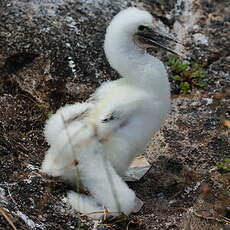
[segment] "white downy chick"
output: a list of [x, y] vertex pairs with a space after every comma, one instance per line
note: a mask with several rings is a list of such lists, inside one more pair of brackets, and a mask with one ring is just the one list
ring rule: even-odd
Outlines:
[[153, 17], [147, 12], [132, 7], [122, 11], [114, 17], [107, 29], [104, 44], [105, 54], [111, 66], [121, 75], [121, 79], [114, 81], [103, 83], [86, 103], [77, 103], [73, 105], [67, 105], [56, 112], [47, 122], [45, 128], [45, 135], [50, 147], [42, 164], [42, 171], [54, 176], [59, 176], [72, 184], [76, 184], [79, 179], [84, 187], [88, 190], [90, 195], [83, 195], [73, 191], [68, 194], [69, 201], [75, 210], [82, 213], [99, 212], [88, 216], [94, 218], [102, 218], [104, 208], [108, 209], [109, 215], [116, 216], [122, 213], [127, 215], [131, 213], [134, 207], [135, 199], [135, 194], [122, 179], [132, 160], [143, 151], [150, 137], [159, 129], [166, 118], [170, 105], [170, 92], [169, 83], [165, 67], [161, 61], [146, 52], [146, 48], [157, 46], [173, 52], [169, 46], [169, 42], [177, 42], [174, 38], [161, 32], [153, 26]]

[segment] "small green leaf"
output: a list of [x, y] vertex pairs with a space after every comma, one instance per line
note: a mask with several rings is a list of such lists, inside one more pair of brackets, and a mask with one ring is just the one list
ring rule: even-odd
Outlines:
[[167, 64], [171, 66], [174, 65], [175, 65], [176, 62], [178, 58], [176, 55], [171, 55], [167, 63]]
[[191, 85], [187, 82], [181, 82], [180, 85], [180, 94], [186, 94], [190, 92], [191, 91], [190, 86]]
[[179, 65], [179, 69], [182, 73], [182, 71], [186, 71], [188, 69], [188, 65], [184, 63], [182, 63]]
[[195, 71], [197, 72], [193, 72], [191, 76], [191, 78], [202, 78], [206, 76], [206, 72], [204, 71]]
[[197, 63], [198, 64], [194, 64], [191, 68], [191, 72], [192, 71], [194, 72], [199, 70], [203, 67], [201, 65]]
[[200, 87], [203, 87], [207, 84], [204, 82], [197, 82], [194, 84]]
[[178, 75], [174, 75], [173, 77], [172, 75], [172, 79], [175, 81], [181, 81], [181, 77]]

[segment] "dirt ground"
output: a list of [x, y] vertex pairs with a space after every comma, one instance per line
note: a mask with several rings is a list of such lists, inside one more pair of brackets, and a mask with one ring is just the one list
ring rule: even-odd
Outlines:
[[[229, 167], [225, 170], [219, 165], [230, 158], [229, 124], [230, 118], [230, 78], [229, 74], [230, 64], [229, 40], [230, 8], [228, 0], [156, 1], [88, 1], [58, 0], [54, 3], [50, 0], [13, 0], [9, 2], [0, 0], [0, 174], [0, 230], [13, 229], [12, 224], [19, 230], [34, 229], [38, 230], [63, 229], [115, 229], [166, 230], [171, 229], [198, 230], [230, 230], [230, 174]], [[193, 87], [191, 93], [184, 95], [179, 94], [168, 68], [172, 85], [172, 107], [171, 112], [163, 128], [150, 141], [145, 153], [152, 166], [146, 175], [138, 182], [129, 182], [129, 186], [134, 190], [139, 198], [144, 201], [144, 206], [137, 214], [103, 222], [92, 221], [73, 212], [65, 201], [65, 196], [70, 187], [57, 179], [42, 175], [39, 170], [45, 152], [48, 148], [43, 135], [44, 124], [49, 115], [63, 104], [84, 101], [102, 81], [115, 79], [119, 77], [109, 66], [105, 59], [102, 46], [106, 26], [113, 16], [122, 9], [134, 4], [148, 10], [155, 16], [156, 20], [177, 36], [181, 36], [186, 44], [186, 55], [185, 60], [189, 63], [197, 63], [206, 62], [205, 70], [207, 74], [204, 79], [205, 87]], [[164, 61], [168, 60], [168, 55], [162, 51], [156, 54]], [[183, 33], [177, 34], [181, 25]]]

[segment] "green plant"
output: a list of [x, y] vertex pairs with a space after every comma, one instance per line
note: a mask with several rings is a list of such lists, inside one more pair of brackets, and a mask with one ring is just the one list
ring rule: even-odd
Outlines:
[[218, 163], [217, 166], [218, 170], [222, 173], [229, 173], [230, 171], [230, 158], [225, 158], [223, 162]]
[[191, 65], [182, 61], [177, 55], [171, 55], [167, 63], [172, 73], [172, 79], [175, 83], [178, 89], [180, 94], [187, 94], [191, 92], [192, 88], [197, 87], [204, 87], [206, 83], [201, 80], [203, 78], [208, 74], [203, 69], [207, 64], [206, 62], [202, 63], [197, 63], [193, 65]]

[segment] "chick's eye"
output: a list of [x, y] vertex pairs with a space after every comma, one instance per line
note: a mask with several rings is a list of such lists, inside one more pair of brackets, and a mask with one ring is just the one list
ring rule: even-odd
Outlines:
[[138, 28], [138, 31], [144, 31], [146, 27], [144, 25], [140, 25]]

